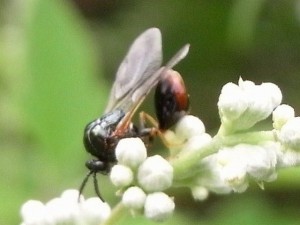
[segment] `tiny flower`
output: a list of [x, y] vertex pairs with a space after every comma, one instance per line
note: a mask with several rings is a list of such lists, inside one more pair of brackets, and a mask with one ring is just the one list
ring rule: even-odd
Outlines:
[[134, 186], [129, 188], [124, 192], [124, 193], [122, 197], [122, 203], [127, 207], [133, 209], [142, 209], [144, 206], [146, 198], [146, 194], [145, 193], [141, 188]]
[[197, 200], [202, 201], [207, 199], [209, 194], [209, 193], [208, 189], [202, 186], [195, 186], [191, 188], [192, 194], [194, 199]]
[[184, 140], [189, 138], [192, 136], [201, 135], [201, 134], [205, 133], [205, 127], [202, 121], [198, 118], [194, 116], [190, 115], [186, 115], [178, 121], [178, 122], [175, 129], [176, 136]]
[[[223, 87], [220, 94], [218, 104], [219, 112], [222, 120], [230, 120], [228, 121], [234, 120], [238, 118], [244, 113], [247, 108], [247, 102], [244, 96], [243, 92], [239, 86], [233, 83], [228, 83], [223, 86]], [[221, 121], [225, 123], [227, 122], [225, 121]]]
[[272, 114], [273, 126], [276, 130], [280, 130], [283, 125], [290, 119], [295, 117], [295, 113], [294, 109], [290, 106], [285, 104], [281, 104], [283, 105], [280, 105], [274, 110]]
[[229, 148], [224, 148], [217, 153], [218, 162], [222, 166], [222, 170], [220, 170], [220, 176], [228, 185], [232, 187], [234, 191], [243, 192], [247, 188], [248, 184], [248, 176], [252, 177], [257, 181], [273, 181], [276, 177], [277, 152], [280, 147], [278, 143], [273, 142], [269, 142], [263, 144], [259, 146], [258, 145], [240, 144], [236, 146]]
[[243, 167], [243, 165], [237, 164], [236, 165], [232, 164], [232, 165], [224, 167], [221, 173], [221, 177], [224, 181], [226, 183], [233, 189], [233, 191], [240, 193], [244, 192], [247, 189], [248, 185], [248, 181], [246, 178], [246, 171]]
[[118, 161], [118, 163], [124, 165], [128, 166], [132, 168], [135, 168], [145, 160], [147, 156], [147, 150], [144, 144], [140, 138], [125, 138], [120, 140], [115, 150], [116, 157]]
[[55, 224], [64, 223], [73, 223], [77, 215], [78, 211], [78, 203], [71, 202], [66, 199], [59, 198], [55, 198], [46, 203], [47, 213], [48, 217], [52, 218]]
[[105, 220], [109, 215], [111, 210], [108, 204], [103, 202], [98, 198], [92, 198], [85, 200], [82, 196], [79, 204], [78, 199], [79, 192], [76, 190], [67, 190], [60, 196], [62, 197], [55, 198], [49, 201], [44, 205], [43, 203], [34, 200], [30, 200], [23, 204], [21, 208], [21, 215], [23, 220], [22, 225], [40, 225], [79, 224], [89, 224], [94, 225], [99, 224]]
[[266, 82], [261, 84], [261, 88], [265, 91], [265, 93], [269, 94], [271, 101], [271, 103], [274, 109], [277, 105], [278, 107], [282, 101], [282, 93], [279, 87], [276, 85], [272, 83]]
[[184, 144], [181, 148], [181, 153], [191, 152], [193, 151], [197, 151], [207, 144], [211, 142], [212, 139], [210, 135], [206, 133], [203, 133], [205, 134], [190, 137]]
[[45, 205], [41, 202], [36, 200], [30, 200], [28, 201], [22, 205], [21, 210], [21, 215], [23, 219], [23, 223], [32, 225], [45, 224], [46, 222], [46, 209]]
[[81, 220], [84, 221], [84, 224], [96, 225], [99, 224], [108, 218], [111, 212], [111, 210], [108, 204], [103, 202], [97, 197], [92, 197], [94, 198], [90, 198], [85, 201], [80, 205], [81, 213]]
[[115, 186], [119, 187], [123, 187], [127, 186], [131, 184], [133, 180], [133, 173], [131, 169], [129, 167], [122, 165], [117, 164], [112, 167], [110, 174], [110, 179]]
[[291, 167], [299, 166], [300, 164], [300, 153], [298, 152], [296, 152], [290, 149], [288, 149], [284, 151], [278, 151], [278, 168], [282, 168]]
[[175, 208], [175, 205], [173, 201], [169, 196], [162, 192], [157, 192], [150, 194], [147, 196], [144, 208], [144, 214], [146, 217], [155, 221], [160, 221], [158, 222], [164, 221], [169, 218], [172, 214]]
[[224, 128], [228, 131], [233, 132], [237, 130], [242, 130], [249, 129], [258, 122], [262, 120], [267, 118], [272, 112], [280, 103], [282, 99], [282, 95], [280, 89], [275, 84], [269, 83], [264, 83], [260, 85], [256, 85], [250, 81], [244, 81], [240, 78], [238, 87], [231, 83], [224, 86], [220, 95], [218, 104], [220, 117]]
[[206, 189], [215, 193], [222, 194], [227, 194], [231, 192], [232, 188], [226, 183], [224, 181], [221, 177], [221, 172], [223, 168], [220, 164], [218, 159], [217, 154], [213, 154], [206, 157], [199, 163], [199, 170], [203, 172], [199, 174], [199, 175], [195, 180], [195, 185], [198, 186], [206, 188]]
[[283, 125], [278, 133], [278, 138], [280, 142], [288, 148], [291, 148], [295, 150], [299, 150], [300, 148], [300, 117], [295, 117], [290, 119]]
[[[66, 201], [72, 202], [74, 203], [78, 203], [78, 197], [79, 193], [78, 190], [74, 189], [69, 189], [65, 190], [61, 195], [60, 198], [65, 200]], [[81, 197], [82, 201], [84, 198], [82, 195]]]
[[161, 191], [171, 186], [173, 178], [173, 167], [165, 159], [158, 155], [148, 157], [141, 165], [138, 170], [138, 174], [137, 176], [139, 184], [141, 185], [143, 189], [150, 192], [157, 191]]

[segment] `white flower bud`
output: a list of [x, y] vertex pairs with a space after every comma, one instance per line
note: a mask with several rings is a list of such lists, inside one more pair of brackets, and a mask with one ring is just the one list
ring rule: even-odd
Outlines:
[[291, 148], [295, 150], [299, 150], [300, 148], [300, 117], [295, 117], [290, 119], [282, 126], [282, 127], [280, 131], [278, 133], [278, 138], [282, 144], [289, 148]]
[[172, 214], [175, 208], [175, 205], [173, 201], [169, 196], [162, 192], [157, 192], [150, 194], [147, 196], [144, 208], [144, 213], [146, 217], [155, 221], [160, 221], [158, 222], [164, 221], [169, 218]]
[[298, 152], [296, 152], [290, 149], [285, 150], [287, 151], [278, 151], [278, 168], [282, 168], [291, 167], [299, 166], [300, 164], [300, 153]]
[[290, 119], [295, 117], [295, 113], [294, 109], [290, 106], [285, 104], [281, 104], [283, 105], [279, 105], [273, 112], [272, 115], [273, 125], [274, 129], [279, 130], [280, 130], [283, 125]]
[[243, 92], [240, 87], [233, 83], [226, 83], [222, 88], [218, 103], [219, 112], [223, 123], [223, 120], [234, 120], [240, 117], [244, 112], [247, 108], [247, 101], [245, 101], [244, 93]]
[[208, 197], [209, 193], [208, 189], [202, 186], [195, 186], [191, 188], [192, 194], [194, 199], [200, 201], [206, 200]]
[[183, 140], [188, 139], [193, 136], [200, 135], [204, 133], [205, 133], [205, 127], [202, 121], [197, 117], [191, 115], [187, 115], [180, 119], [176, 125], [175, 131], [176, 135], [177, 136]]
[[246, 180], [246, 170], [243, 166], [243, 165], [236, 163], [236, 165], [232, 163], [229, 165], [224, 166], [224, 167], [221, 172], [221, 179], [231, 187], [235, 192], [239, 192], [239, 193], [243, 192], [247, 189], [248, 185], [248, 180]]
[[122, 164], [128, 166], [132, 168], [136, 168], [139, 165], [146, 159], [147, 155], [147, 150], [144, 144], [140, 138], [126, 138], [120, 140], [115, 150], [116, 157], [118, 161], [119, 164]]
[[52, 199], [48, 202], [45, 205], [38, 201], [32, 200], [29, 201], [24, 204], [21, 209], [21, 213], [23, 220], [22, 224], [31, 225], [36, 225], [63, 224], [90, 224], [95, 225], [99, 224], [109, 216], [111, 210], [108, 204], [103, 202], [98, 198], [91, 198], [86, 200], [82, 197], [81, 201], [82, 202], [78, 203], [78, 190], [67, 190], [62, 193], [61, 197]]
[[250, 128], [258, 122], [268, 117], [272, 113], [273, 109], [277, 107], [280, 103], [282, 99], [282, 95], [280, 89], [275, 84], [269, 83], [264, 83], [260, 85], [256, 85], [250, 81], [244, 81], [240, 78], [239, 82], [239, 86], [230, 83], [224, 86], [220, 95], [218, 104], [219, 110], [220, 115], [223, 126], [228, 131], [233, 132], [237, 130], [244, 130]]
[[67, 189], [69, 190], [65, 190], [61, 195], [61, 198], [65, 200], [65, 201], [69, 201], [69, 202], [77, 204], [78, 202], [79, 191], [75, 189]]
[[193, 136], [187, 140], [181, 148], [181, 151], [182, 153], [195, 151], [199, 151], [202, 147], [211, 142], [212, 139], [210, 135], [206, 133], [203, 133], [205, 134], [194, 136]]
[[132, 170], [128, 167], [123, 165], [119, 165], [117, 164], [112, 167], [110, 174], [110, 179], [113, 184], [118, 187], [123, 187], [127, 186], [131, 184], [133, 180], [133, 174]]
[[46, 203], [47, 213], [48, 217], [53, 219], [52, 220], [56, 223], [71, 223], [74, 219], [75, 216], [78, 212], [78, 203], [76, 203], [69, 201], [66, 197], [66, 199], [59, 198], [55, 198]]
[[29, 200], [22, 205], [21, 210], [21, 214], [24, 224], [33, 224], [31, 225], [45, 224], [46, 216], [46, 209], [45, 205], [41, 202], [36, 200]]
[[277, 152], [280, 147], [278, 143], [274, 142], [267, 142], [260, 146], [244, 144], [240, 144], [231, 148], [225, 148], [221, 150], [217, 153], [218, 161], [222, 168], [220, 171], [220, 175], [223, 180], [236, 191], [240, 192], [244, 191], [248, 186], [248, 176], [250, 176], [257, 181], [273, 181], [277, 176], [276, 172], [277, 158]]
[[264, 90], [265, 94], [268, 94], [271, 101], [272, 107], [274, 108], [280, 105], [282, 101], [282, 93], [279, 87], [276, 85], [272, 83], [266, 82], [268, 83], [262, 83], [261, 86], [262, 90]]
[[110, 206], [106, 203], [102, 202], [98, 197], [94, 197], [88, 199], [82, 203], [80, 208], [81, 210], [81, 221], [85, 221], [77, 224], [89, 224], [96, 225], [101, 223], [105, 220], [110, 216], [111, 210]]
[[154, 155], [156, 156], [149, 157], [142, 163], [138, 170], [138, 174], [137, 176], [139, 184], [141, 185], [143, 189], [150, 192], [157, 191], [161, 191], [171, 186], [172, 185], [173, 175], [173, 168], [169, 163], [169, 162], [160, 156], [158, 155]]
[[[54, 223], [60, 224], [63, 223], [69, 224], [67, 223], [74, 223], [74, 221], [76, 221], [80, 214], [80, 207], [79, 209], [80, 203], [78, 202], [78, 198], [79, 194], [78, 190], [72, 189], [68, 189], [63, 192], [59, 198], [55, 198], [46, 203], [47, 213], [48, 217], [53, 219]], [[83, 196], [80, 197], [81, 201], [85, 201], [84, 200]]]
[[145, 193], [141, 188], [134, 186], [129, 188], [124, 192], [124, 193], [122, 197], [122, 203], [127, 207], [133, 209], [142, 209], [144, 206], [146, 198], [146, 194]]
[[250, 128], [255, 124], [260, 121], [267, 118], [272, 112], [280, 103], [282, 99], [282, 96], [279, 88], [275, 84], [269, 83], [262, 83], [264, 84], [254, 86], [250, 88], [244, 90], [248, 102], [248, 106], [243, 116], [242, 120], [244, 124], [244, 129]]

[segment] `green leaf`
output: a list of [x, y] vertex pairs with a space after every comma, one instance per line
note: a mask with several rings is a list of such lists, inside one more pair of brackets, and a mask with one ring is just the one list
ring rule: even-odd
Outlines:
[[[28, 29], [28, 66], [31, 84], [27, 101], [25, 101], [29, 123], [35, 131], [35, 134], [41, 145], [39, 150], [44, 151], [46, 155], [51, 154], [55, 159], [61, 157], [64, 159], [79, 155], [76, 151], [83, 152], [82, 139], [82, 135], [85, 124], [102, 112], [104, 103], [108, 92], [105, 87], [98, 83], [92, 83], [92, 78], [95, 74], [95, 56], [91, 54], [91, 41], [87, 35], [87, 31], [72, 7], [64, 2], [55, 0], [40, 0], [33, 3], [31, 10], [31, 20]], [[100, 91], [106, 94], [101, 96]]]

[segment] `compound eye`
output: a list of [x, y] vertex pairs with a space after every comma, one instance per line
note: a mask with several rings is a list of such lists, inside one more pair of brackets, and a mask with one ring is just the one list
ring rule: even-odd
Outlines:
[[155, 95], [155, 102], [156, 114], [159, 124], [159, 128], [162, 130], [166, 130], [174, 125], [185, 115], [186, 115], [189, 108], [189, 96], [187, 93], [185, 85], [183, 80], [180, 74], [176, 71], [170, 69], [165, 73], [163, 77], [158, 84], [156, 88]]

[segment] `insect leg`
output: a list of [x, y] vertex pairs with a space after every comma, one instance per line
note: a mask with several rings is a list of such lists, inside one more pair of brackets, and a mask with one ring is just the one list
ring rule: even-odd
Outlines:
[[95, 172], [93, 172], [93, 176], [94, 188], [97, 195], [101, 200], [102, 202], [106, 202], [105, 201], [102, 197], [100, 193], [97, 179], [97, 173]]
[[82, 183], [81, 184], [79, 189], [78, 202], [80, 202], [80, 197], [82, 193], [84, 188], [86, 185], [89, 178], [93, 172], [94, 171], [89, 171], [87, 175], [85, 177]]

